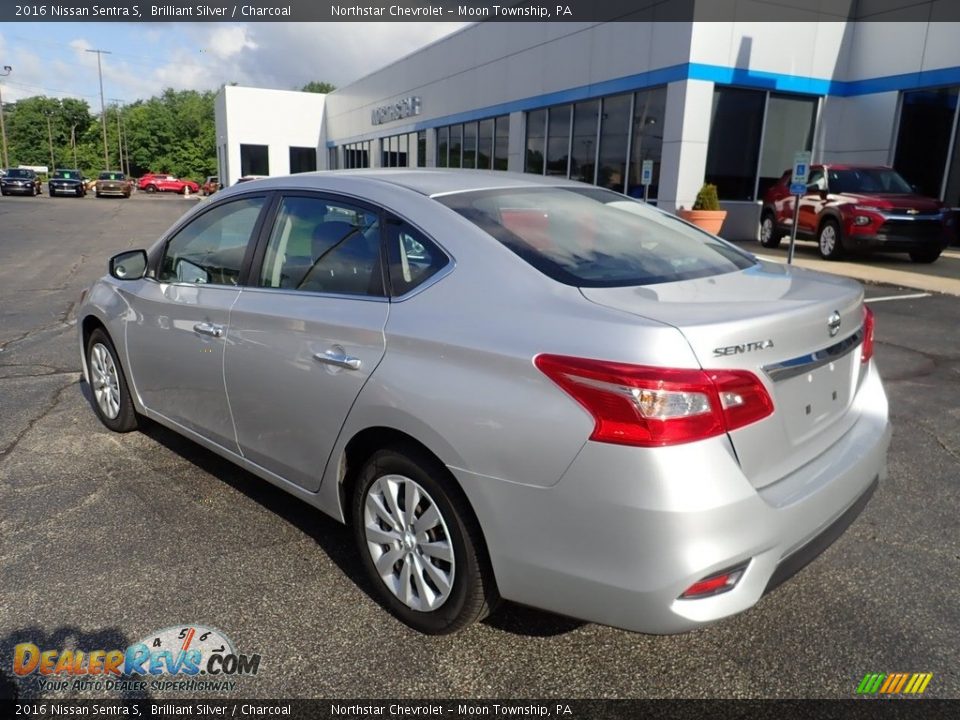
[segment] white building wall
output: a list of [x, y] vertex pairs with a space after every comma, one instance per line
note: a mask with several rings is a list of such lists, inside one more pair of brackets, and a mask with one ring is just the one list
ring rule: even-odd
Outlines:
[[240, 144], [269, 146], [269, 175], [285, 175], [290, 173], [289, 147], [319, 147], [326, 95], [321, 94], [231, 86], [223, 86], [214, 102], [217, 113], [216, 129], [218, 146], [226, 145], [225, 167], [221, 168], [221, 182], [226, 186], [232, 185], [241, 175]]

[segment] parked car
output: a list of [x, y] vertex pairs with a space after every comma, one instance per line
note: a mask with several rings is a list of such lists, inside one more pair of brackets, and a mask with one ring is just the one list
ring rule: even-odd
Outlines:
[[745, 610], [827, 546], [854, 519], [884, 475], [890, 434], [886, 396], [874, 362], [874, 320], [858, 282], [768, 263], [648, 205], [607, 190], [566, 180], [496, 172], [381, 170], [272, 178], [227, 189], [191, 210], [148, 250], [127, 251], [111, 258], [108, 273], [82, 296], [78, 311], [79, 342], [93, 409], [108, 429], [130, 432], [145, 416], [173, 429], [351, 526], [363, 565], [382, 604], [410, 626], [427, 633], [453, 632], [491, 611], [500, 597], [590, 621], [651, 633], [681, 632]]
[[76, 169], [56, 169], [48, 181], [48, 192], [51, 198], [58, 194], [66, 194], [78, 197], [84, 197], [86, 193], [85, 179], [80, 171]]
[[98, 176], [95, 187], [95, 196], [98, 198], [109, 195], [118, 196], [129, 198], [132, 191], [132, 184], [130, 180], [126, 178], [124, 173], [116, 171], [103, 171]]
[[[938, 199], [922, 196], [894, 170], [888, 167], [830, 164], [811, 166], [806, 192], [800, 199], [797, 220], [797, 238], [816, 240], [822, 257], [833, 260], [841, 257], [848, 251], [876, 251], [907, 252], [912, 260], [919, 263], [933, 263], [949, 243], [953, 219]], [[760, 230], [760, 243], [766, 247], [776, 247], [783, 236], [788, 236], [792, 229], [796, 199], [789, 191], [791, 172], [787, 171], [764, 196]]]
[[195, 193], [199, 192], [199, 186], [196, 182], [184, 179], [180, 179], [172, 175], [149, 174], [140, 178], [138, 188], [149, 193], [158, 192], [171, 192], [183, 194], [188, 188], [191, 193]]
[[222, 189], [219, 180], [218, 176], [208, 176], [201, 187], [202, 194], [205, 196], [209, 196]]
[[41, 194], [41, 181], [34, 170], [18, 168], [10, 168], [5, 170], [3, 175], [0, 175], [0, 193], [4, 196], [12, 194], [37, 195]]

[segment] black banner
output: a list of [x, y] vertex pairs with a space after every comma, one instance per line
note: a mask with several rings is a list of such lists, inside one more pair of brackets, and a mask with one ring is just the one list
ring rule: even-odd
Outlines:
[[614, 720], [640, 718], [651, 720], [721, 718], [725, 720], [809, 720], [813, 719], [860, 720], [953, 720], [960, 712], [960, 700], [917, 699], [801, 700], [389, 700], [217, 700], [46, 700], [22, 701], [0, 700], [0, 717], [43, 720], [59, 718], [97, 717], [178, 718], [236, 718], [242, 720], [257, 718], [308, 718], [312, 720], [339, 720], [437, 718], [549, 718], [557, 720]]
[[460, 22], [483, 21], [497, 22], [704, 21], [841, 21], [846, 20], [899, 22], [960, 20], [960, 3], [932, 0], [834, 0], [812, 3], [807, 0], [602, 0], [497, 0], [490, 2], [483, 0], [249, 0], [245, 2], [218, 0], [38, 0], [27, 2], [5, 0], [0, 5], [0, 22], [163, 22], [178, 21], [201, 22]]

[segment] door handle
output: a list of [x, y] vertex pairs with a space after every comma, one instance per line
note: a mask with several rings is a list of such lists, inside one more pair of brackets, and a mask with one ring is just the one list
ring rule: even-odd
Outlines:
[[194, 324], [193, 329], [198, 334], [210, 336], [215, 338], [219, 338], [223, 336], [224, 332], [223, 326], [206, 322]]
[[322, 353], [318, 353], [314, 354], [314, 359], [322, 363], [352, 370], [356, 370], [360, 368], [362, 362], [359, 358], [352, 356], [346, 354], [342, 347], [338, 346], [334, 347]]

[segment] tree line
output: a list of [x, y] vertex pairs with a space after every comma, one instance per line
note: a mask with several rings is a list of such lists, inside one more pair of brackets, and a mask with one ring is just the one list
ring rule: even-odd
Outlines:
[[105, 167], [103, 135], [100, 112], [92, 112], [87, 101], [74, 98], [59, 99], [42, 96], [26, 98], [4, 106], [9, 162], [13, 168], [20, 165], [77, 168], [89, 177], [102, 170], [127, 170], [134, 177], [150, 172], [167, 172], [181, 177], [200, 178], [217, 173], [214, 115], [214, 92], [166, 89], [160, 96], [122, 106], [112, 105], [106, 108], [106, 142], [108, 161]]

